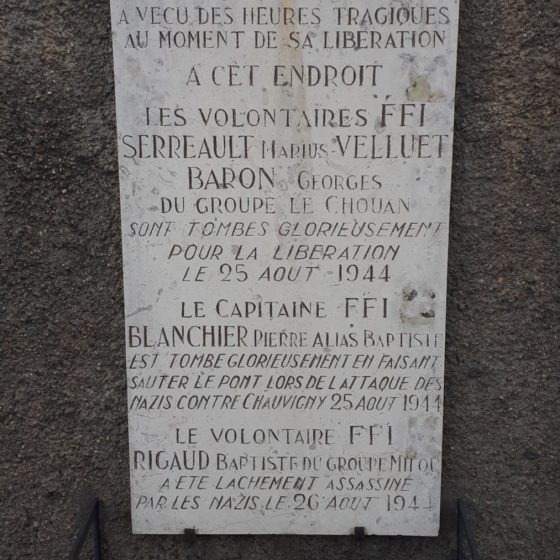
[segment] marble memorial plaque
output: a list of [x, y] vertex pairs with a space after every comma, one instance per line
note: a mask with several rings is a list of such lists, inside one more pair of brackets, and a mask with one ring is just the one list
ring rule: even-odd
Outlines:
[[182, 2], [178, 0], [111, 0], [116, 93], [123, 243], [132, 518], [134, 533], [182, 533], [186, 528], [209, 534], [352, 534], [358, 525], [369, 534], [437, 535], [439, 526], [447, 257], [458, 9], [458, 0], [243, 2]]

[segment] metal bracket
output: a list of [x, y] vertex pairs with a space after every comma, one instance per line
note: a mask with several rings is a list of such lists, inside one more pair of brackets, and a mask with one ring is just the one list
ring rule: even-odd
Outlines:
[[195, 540], [197, 533], [196, 534], [196, 529], [192, 528], [187, 528], [185, 529], [184, 530], [184, 534], [185, 538], [188, 542], [192, 542]]
[[100, 519], [100, 502], [98, 498], [94, 498], [89, 508], [89, 512], [85, 521], [78, 533], [70, 554], [70, 560], [78, 560], [83, 547], [91, 528], [93, 538], [94, 556], [95, 560], [102, 560], [101, 536]]
[[358, 526], [354, 528], [354, 535], [357, 541], [360, 542], [364, 540], [366, 535], [365, 530], [365, 528], [361, 526]]

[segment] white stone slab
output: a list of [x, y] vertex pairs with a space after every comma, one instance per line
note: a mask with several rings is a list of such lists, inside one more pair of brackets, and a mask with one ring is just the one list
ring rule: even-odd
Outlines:
[[132, 517], [134, 533], [182, 533], [187, 527], [208, 534], [256, 533], [352, 534], [359, 525], [369, 534], [437, 535], [439, 522], [447, 249], [451, 169], [458, 2], [453, 0], [412, 1], [182, 2], [175, 0], [112, 0], [125, 288]]

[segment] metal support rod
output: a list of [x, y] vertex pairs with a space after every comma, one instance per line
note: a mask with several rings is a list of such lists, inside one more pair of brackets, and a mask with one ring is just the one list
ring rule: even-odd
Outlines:
[[102, 560], [101, 530], [100, 521], [100, 503], [98, 499], [96, 499], [95, 508], [95, 521], [93, 527], [94, 552], [95, 556], [95, 560]]
[[75, 541], [70, 554], [70, 560], [78, 560], [83, 547], [91, 528], [92, 530], [94, 553], [95, 560], [102, 560], [101, 534], [100, 519], [100, 503], [98, 498], [94, 498], [90, 507], [89, 513], [85, 522], [81, 527]]
[[464, 542], [465, 536], [469, 547], [470, 555], [472, 560], [478, 560], [478, 555], [474, 538], [464, 506], [463, 500], [460, 497], [457, 501], [457, 560], [465, 560]]

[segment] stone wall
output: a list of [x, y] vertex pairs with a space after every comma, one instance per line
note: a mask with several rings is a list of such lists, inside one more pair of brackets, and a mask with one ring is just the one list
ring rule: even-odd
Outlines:
[[377, 558], [434, 560], [452, 557], [454, 546], [454, 500], [458, 495], [469, 499], [482, 559], [554, 559], [559, 548], [558, 414], [560, 230], [557, 184], [560, 132], [558, 90], [558, 0], [463, 0], [461, 11], [449, 268], [442, 527], [439, 539], [373, 537], [360, 544], [347, 537], [200, 537], [189, 543], [182, 537], [131, 536], [129, 514], [127, 423], [118, 177], [109, 0], [4, 0], [2, 7], [0, 149], [2, 256], [1, 260], [2, 360], [0, 485], [2, 494], [0, 557], [8, 559], [51, 559], [66, 557], [77, 526], [79, 509], [93, 492], [103, 500], [103, 539], [107, 558], [243, 560]]

